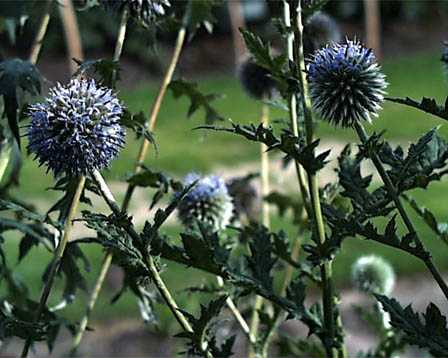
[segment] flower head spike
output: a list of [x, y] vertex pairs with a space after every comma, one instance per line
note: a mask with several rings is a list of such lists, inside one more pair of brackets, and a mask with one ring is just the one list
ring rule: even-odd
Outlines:
[[310, 90], [310, 95], [314, 109], [319, 113], [321, 117], [331, 123], [345, 127], [351, 127], [358, 121], [371, 121], [372, 116], [376, 117], [384, 98], [387, 83], [371, 49], [364, 48], [358, 41], [346, 40], [345, 43], [332, 45], [319, 50], [313, 55], [308, 67], [308, 78]]
[[125, 132], [119, 123], [123, 108], [119, 101], [109, 88], [98, 87], [94, 80], [80, 79], [71, 79], [69, 84], [64, 86], [59, 84], [51, 89], [47, 98], [43, 102], [30, 106], [29, 113], [32, 119], [28, 134], [29, 141], [28, 150], [35, 155], [41, 165], [45, 165], [57, 176], [62, 173], [72, 176], [85, 175], [94, 170], [100, 170], [107, 167], [125, 143]]
[[238, 68], [238, 76], [240, 80], [242, 87], [246, 91], [248, 95], [256, 99], [266, 99], [270, 98], [275, 94], [276, 86], [276, 82], [271, 76], [269, 71], [256, 63], [252, 57], [248, 56], [241, 63]]
[[198, 222], [215, 231], [224, 230], [229, 223], [232, 217], [233, 209], [233, 204], [226, 185], [223, 179], [214, 175], [206, 176], [202, 177], [196, 174], [192, 173], [186, 176], [183, 181], [184, 185], [187, 186], [197, 181], [196, 185], [188, 192], [178, 206], [178, 215], [183, 224], [187, 227], [193, 227]]
[[165, 8], [170, 6], [169, 0], [101, 0], [101, 2], [106, 9], [111, 9], [115, 11], [121, 12], [126, 8], [129, 12], [130, 17], [134, 19], [138, 22], [144, 27], [148, 27], [155, 21], [157, 17], [165, 15]]
[[304, 27], [303, 42], [304, 40], [304, 51], [306, 55], [314, 53], [317, 50], [327, 45], [332, 45], [341, 42], [341, 35], [339, 27], [332, 17], [322, 12], [317, 12], [308, 18]]
[[395, 285], [395, 274], [393, 268], [387, 261], [380, 257], [373, 255], [360, 257], [353, 265], [352, 268], [352, 280], [355, 286], [360, 290], [365, 292], [386, 295], [390, 295]]

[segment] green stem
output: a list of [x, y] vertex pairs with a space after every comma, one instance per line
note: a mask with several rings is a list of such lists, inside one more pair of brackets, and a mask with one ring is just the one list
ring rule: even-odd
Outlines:
[[[151, 255], [150, 256], [146, 249], [142, 254], [146, 265], [150, 273], [152, 281], [157, 288], [160, 294], [175, 318], [176, 320], [184, 331], [192, 333], [193, 331], [192, 327], [180, 309], [160, 275], [159, 272]], [[91, 173], [93, 179], [97, 184], [101, 194], [111, 210], [116, 215], [121, 215], [122, 211], [119, 207], [113, 195], [103, 177], [97, 170]], [[133, 239], [138, 240], [140, 239], [139, 234], [131, 227], [126, 227], [127, 231]], [[208, 356], [212, 356], [204, 345], [203, 352]]]
[[[330, 357], [345, 356], [345, 349], [342, 344], [336, 344], [335, 339], [335, 328], [336, 320], [334, 307], [336, 300], [333, 292], [332, 269], [332, 261], [327, 261], [320, 265], [320, 269], [322, 284], [322, 295], [325, 331], [326, 335], [324, 344], [327, 356]], [[309, 146], [314, 141], [314, 127], [311, 109], [311, 102], [308, 93], [308, 86], [305, 71], [305, 66], [303, 46], [303, 30], [301, 0], [298, 0], [296, 9], [292, 9], [294, 13], [293, 19], [295, 36], [294, 40], [295, 48], [297, 55], [300, 86], [306, 133], [306, 141]], [[308, 173], [308, 185], [310, 193], [311, 205], [314, 221], [315, 231], [318, 245], [324, 245], [326, 240], [325, 227], [321, 207], [318, 180], [316, 173]]]
[[[65, 219], [65, 224], [62, 238], [55, 252], [46, 283], [45, 284], [42, 291], [34, 322], [38, 322], [48, 300], [55, 277], [60, 265], [66, 246], [68, 242], [73, 224], [73, 220], [76, 214], [77, 210], [85, 183], [85, 177], [83, 176], [79, 178], [75, 192], [66, 218]], [[26, 357], [33, 342], [33, 339], [27, 339], [24, 346], [21, 356]]]
[[[268, 148], [264, 143], [260, 143], [260, 150], [261, 174], [261, 192], [263, 200], [262, 205], [262, 223], [266, 228], [270, 229], [270, 217], [269, 204], [263, 199], [268, 195], [270, 190], [269, 175], [269, 161]], [[249, 352], [248, 356], [252, 358], [256, 356], [255, 348], [255, 344], [257, 340], [259, 324], [260, 323], [258, 311], [262, 309], [264, 299], [260, 296], [256, 296], [252, 312], [250, 326], [250, 336], [254, 337], [255, 339], [254, 343], [249, 346]], [[269, 109], [268, 105], [263, 103], [261, 109], [261, 114], [260, 123], [265, 127], [269, 127]]]
[[[80, 322], [78, 330], [73, 339], [71, 350], [71, 355], [75, 355], [76, 352], [81, 342], [89, 321], [90, 315], [93, 310], [106, 277], [112, 261], [112, 252], [107, 252], [102, 262], [99, 275], [97, 278], [94, 286], [88, 300], [86, 311]], [[122, 13], [113, 58], [114, 61], [119, 61], [123, 48], [126, 35], [128, 17], [128, 10], [125, 8]], [[112, 83], [115, 83], [116, 73], [114, 70]], [[127, 208], [124, 209], [126, 212]]]
[[[404, 208], [401, 201], [397, 190], [391, 180], [377, 154], [373, 152], [369, 153], [369, 154], [389, 194], [394, 202], [397, 209], [410, 235], [412, 236], [416, 243], [423, 246], [421, 241], [410, 218]], [[428, 255], [423, 261], [443, 292], [446, 298], [448, 299], [448, 287], [432, 261], [431, 257]], [[360, 122], [356, 122], [355, 127], [357, 133], [362, 143], [365, 144], [368, 142], [368, 136], [364, 128]]]

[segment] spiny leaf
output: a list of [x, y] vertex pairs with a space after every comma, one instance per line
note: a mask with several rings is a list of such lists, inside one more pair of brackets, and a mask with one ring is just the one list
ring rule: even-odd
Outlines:
[[184, 79], [180, 79], [171, 82], [169, 86], [173, 94], [174, 98], [178, 98], [184, 96], [188, 97], [190, 101], [190, 106], [187, 113], [188, 118], [192, 116], [198, 109], [203, 109], [205, 113], [205, 124], [212, 124], [217, 121], [225, 120], [216, 110], [211, 104], [215, 99], [222, 98], [222, 95], [214, 94], [210, 94], [204, 95], [198, 88], [197, 83], [192, 82], [188, 82]]
[[412, 107], [441, 118], [447, 120], [448, 120], [448, 109], [446, 105], [444, 106], [437, 104], [436, 100], [432, 98], [423, 97], [420, 102], [414, 100], [408, 97], [404, 98], [398, 98], [386, 97], [386, 100], [397, 103]]

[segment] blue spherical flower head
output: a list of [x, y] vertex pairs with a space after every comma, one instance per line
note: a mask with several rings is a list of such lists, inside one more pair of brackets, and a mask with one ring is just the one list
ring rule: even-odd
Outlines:
[[352, 127], [356, 122], [365, 121], [371, 122], [371, 118], [377, 116], [384, 98], [387, 83], [371, 49], [364, 48], [358, 41], [346, 40], [345, 43], [334, 45], [320, 49], [313, 55], [308, 67], [308, 78], [311, 98], [314, 110], [318, 112], [322, 118], [336, 125], [347, 127]]
[[165, 15], [165, 8], [170, 6], [169, 0], [101, 0], [101, 3], [106, 7], [104, 8], [109, 8], [115, 11], [122, 11], [126, 8], [129, 13], [130, 17], [134, 19], [144, 27], [148, 27], [155, 21], [157, 17]]
[[197, 181], [195, 186], [188, 192], [178, 206], [178, 217], [187, 228], [193, 228], [198, 222], [208, 228], [212, 229], [215, 232], [225, 229], [231, 220], [233, 211], [233, 204], [226, 185], [223, 179], [214, 175], [206, 176], [202, 177], [196, 174], [192, 173], [184, 178], [183, 182], [186, 187]]
[[59, 84], [50, 90], [48, 96], [43, 102], [30, 106], [29, 113], [32, 119], [28, 134], [29, 141], [28, 150], [35, 155], [41, 166], [45, 165], [57, 176], [64, 173], [70, 176], [76, 176], [85, 175], [94, 170], [100, 170], [109, 166], [110, 162], [116, 157], [125, 142], [125, 131], [119, 123], [123, 108], [119, 101], [110, 89], [103, 87], [98, 87], [94, 80], [80, 79], [76, 78], [71, 80], [69, 84], [65, 86]]
[[443, 64], [444, 68], [444, 69], [448, 76], [448, 42], [444, 42], [443, 46], [443, 50], [441, 60]]
[[323, 12], [317, 12], [310, 16], [307, 20], [304, 27], [303, 38], [304, 53], [307, 55], [313, 53], [317, 50], [327, 45], [332, 45], [341, 42], [341, 33], [338, 25], [333, 18]]
[[358, 289], [367, 293], [372, 293], [386, 295], [390, 295], [392, 292], [395, 285], [395, 274], [393, 269], [389, 262], [378, 256], [372, 255], [361, 257], [352, 265], [352, 280], [354, 284]]

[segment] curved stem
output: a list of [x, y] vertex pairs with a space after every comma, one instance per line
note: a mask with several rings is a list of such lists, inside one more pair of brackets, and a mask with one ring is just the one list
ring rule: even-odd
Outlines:
[[[269, 161], [268, 148], [263, 142], [260, 145], [261, 178], [262, 209], [262, 223], [266, 228], [270, 228], [270, 211], [269, 204], [263, 199], [268, 195], [270, 190], [269, 175]], [[263, 298], [260, 296], [256, 296], [252, 313], [250, 327], [250, 335], [255, 338], [255, 343], [257, 339], [259, 324], [259, 316], [258, 312], [263, 306]], [[269, 127], [269, 108], [267, 104], [263, 103], [261, 109], [261, 115], [260, 122], [265, 127]], [[255, 357], [256, 354], [254, 344], [251, 344], [249, 348], [249, 357]]]
[[46, 0], [44, 7], [43, 13], [41, 17], [37, 33], [32, 45], [28, 59], [31, 63], [36, 64], [41, 50], [42, 45], [48, 26], [50, 18], [50, 13], [52, 0]]
[[[160, 275], [159, 272], [151, 255], [149, 255], [146, 249], [143, 253], [143, 258], [151, 276], [151, 279], [176, 320], [184, 331], [192, 333], [193, 330], [190, 324], [180, 309]], [[113, 195], [103, 177], [98, 171], [95, 171], [91, 174], [93, 179], [97, 184], [101, 194], [111, 210], [116, 215], [121, 215], [122, 213]], [[127, 228], [128, 233], [135, 239], [139, 239], [141, 237], [131, 228]], [[203, 347], [203, 353], [210, 357], [212, 355], [208, 352], [207, 347]]]
[[[77, 185], [65, 222], [63, 236], [55, 252], [46, 283], [42, 291], [34, 322], [38, 322], [48, 300], [54, 280], [56, 274], [59, 268], [66, 246], [68, 242], [73, 224], [73, 220], [76, 214], [85, 182], [85, 177], [83, 176], [79, 178]], [[27, 339], [24, 346], [21, 356], [25, 358], [28, 354], [29, 349], [33, 342], [33, 339]]]
[[[385, 169], [381, 161], [376, 153], [369, 153], [370, 157], [374, 164], [389, 194], [394, 202], [397, 209], [409, 233], [418, 244], [423, 246], [421, 241], [410, 218], [404, 208], [401, 201], [396, 188], [395, 187]], [[432, 261], [431, 257], [429, 256], [423, 260], [426, 266], [438, 284], [447, 299], [448, 299], [448, 287]], [[363, 127], [360, 123], [356, 122], [355, 127], [357, 133], [362, 143], [366, 144], [368, 140], [368, 136]]]
[[[87, 327], [90, 315], [93, 310], [106, 277], [112, 261], [112, 252], [107, 252], [102, 262], [99, 274], [88, 300], [86, 311], [80, 322], [78, 330], [73, 339], [71, 350], [71, 355], [74, 355], [79, 347], [83, 336]], [[113, 58], [114, 61], [119, 61], [121, 56], [126, 35], [127, 25], [128, 19], [129, 17], [127, 8], [125, 8], [122, 13]], [[116, 73], [114, 71], [112, 83], [115, 83]]]

